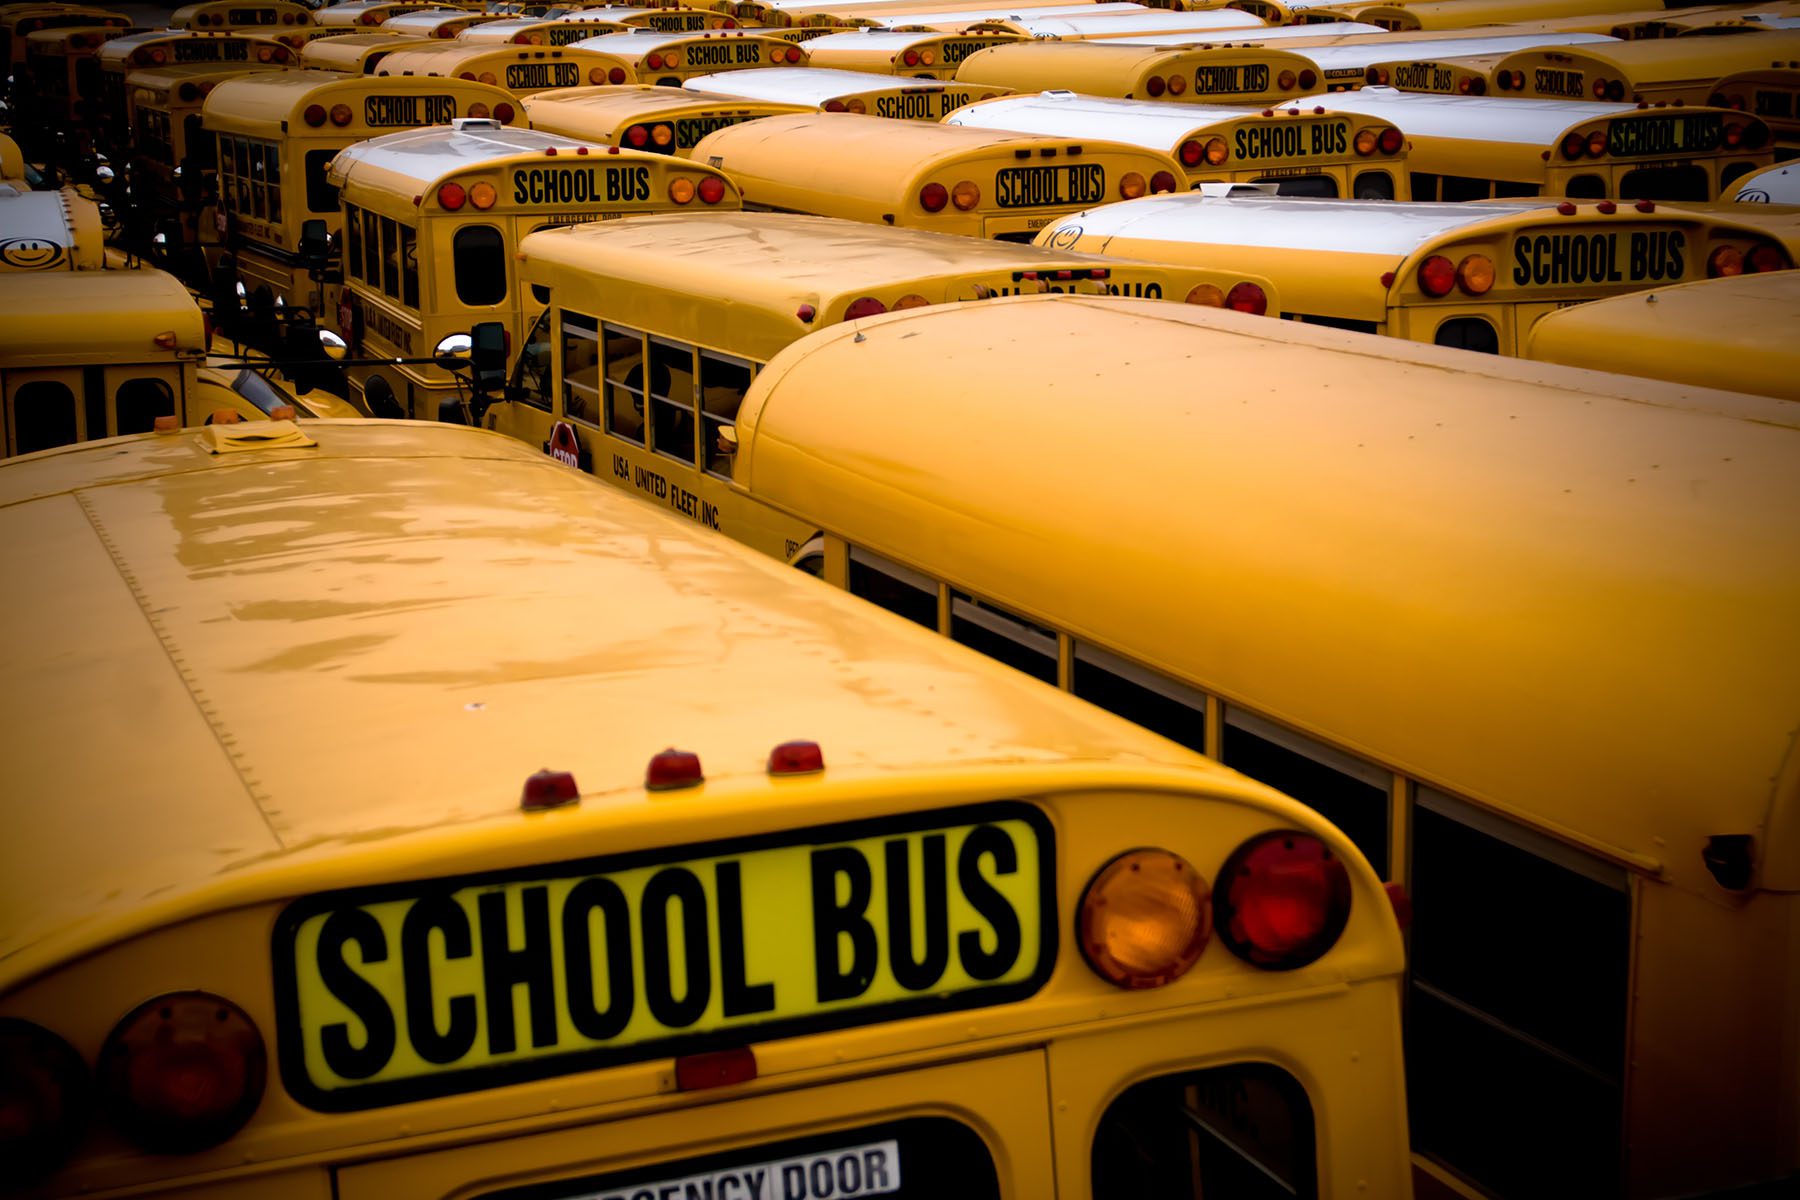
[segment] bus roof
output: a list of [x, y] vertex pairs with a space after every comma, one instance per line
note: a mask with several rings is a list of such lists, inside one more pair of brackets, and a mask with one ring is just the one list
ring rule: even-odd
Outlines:
[[[1050, 91], [1029, 95], [1003, 96], [966, 105], [945, 118], [947, 124], [1040, 133], [1057, 136], [1085, 136], [1142, 145], [1168, 152], [1198, 131], [1223, 122], [1270, 113], [1278, 116], [1289, 111], [1291, 106], [1204, 104], [1183, 104], [1089, 96], [1069, 92]], [[1337, 108], [1335, 94], [1316, 101], [1328, 113]], [[1310, 104], [1305, 114], [1315, 115]]]
[[806, 113], [817, 106], [754, 101], [745, 97], [691, 87], [676, 88], [645, 84], [604, 85], [548, 91], [525, 97], [521, 102], [528, 116], [550, 119], [559, 113], [602, 112], [615, 120], [647, 119], [657, 115], [675, 115], [690, 109], [728, 106], [739, 109], [751, 106], [769, 113]]
[[[744, 833], [841, 820], [846, 802], [942, 769], [1009, 771], [1024, 795], [1053, 788], [1206, 784], [1281, 816], [1298, 807], [1133, 725], [1019, 680], [1016, 673], [554, 462], [534, 448], [486, 430], [401, 421], [305, 422], [310, 445], [256, 448], [213, 429], [109, 439], [12, 459], [0, 466], [0, 537], [33, 565], [0, 583], [0, 625], [10, 650], [4, 775], [8, 794], [56, 798], [1, 810], [0, 990], [84, 951], [195, 913], [319, 888], [321, 863], [353, 868], [379, 855], [383, 880], [443, 872], [443, 846], [542, 856], [545, 820], [600, 845], [643, 847], [689, 841], [697, 819]], [[646, 762], [673, 742], [699, 753], [707, 779], [675, 802], [644, 787]], [[573, 774], [584, 800], [551, 815], [521, 811], [521, 785], [546, 764]], [[823, 777], [769, 786], [769, 750], [798, 736], [818, 741], [830, 768]], [[914, 788], [917, 809], [955, 803], [955, 796]], [[109, 753], [71, 755], [103, 730]], [[323, 489], [356, 503], [311, 505]]]
[[[1698, 38], [1651, 38], [1628, 41], [1609, 40], [1602, 44], [1571, 45], [1570, 54], [1582, 59], [1607, 65], [1630, 77], [1632, 81], [1713, 77], [1774, 66], [1788, 66], [1800, 59], [1800, 32], [1784, 31], [1756, 32]], [[1515, 53], [1529, 51], [1532, 47], [1521, 45]], [[1540, 43], [1538, 48], [1549, 48], [1549, 43]]]
[[1574, 46], [1598, 43], [1615, 45], [1622, 44], [1606, 35], [1582, 33], [1543, 33], [1539, 34], [1509, 34], [1416, 40], [1400, 35], [1296, 49], [1328, 73], [1363, 69], [1375, 63], [1407, 57], [1414, 47], [1421, 47], [1434, 58], [1499, 54], [1536, 48]]
[[1183, 12], [1156, 10], [1148, 14], [1089, 15], [1079, 9], [1064, 9], [1060, 15], [1029, 17], [984, 17], [980, 23], [1036, 37], [1084, 38], [1123, 35], [1166, 33], [1176, 36], [1206, 36], [1222, 32], [1232, 36], [1254, 36], [1246, 31], [1259, 31], [1268, 27], [1257, 18], [1237, 9], [1220, 8], [1201, 11]]
[[973, 86], [954, 82], [843, 69], [807, 67], [770, 67], [753, 70], [739, 70], [696, 76], [682, 85], [695, 91], [755, 100], [817, 107], [832, 99], [875, 92], [934, 91]]
[[1399, 91], [1390, 87], [1368, 86], [1358, 90], [1315, 94], [1295, 101], [1300, 104], [1317, 104], [1389, 119], [1409, 135], [1455, 138], [1544, 146], [1554, 144], [1572, 125], [1646, 111], [1635, 104], [1561, 100], [1440, 95]]
[[[1358, 22], [1345, 21], [1314, 25], [1269, 27], [1256, 30], [1246, 36], [1227, 31], [1217, 36], [1196, 35], [1188, 36], [1178, 33], [1151, 34], [1104, 38], [1103, 42], [1136, 45], [1151, 45], [1178, 48], [1224, 42], [1234, 45], [1250, 45], [1294, 39], [1314, 39], [1366, 34], [1385, 35], [1386, 31], [1379, 26]], [[1304, 48], [1295, 47], [1296, 51], [1304, 54]]]
[[608, 154], [604, 146], [531, 130], [510, 128], [490, 120], [455, 119], [451, 124], [399, 131], [355, 143], [339, 151], [328, 167], [331, 178], [341, 186], [352, 182], [419, 194], [447, 175], [479, 165], [495, 164], [522, 155], [544, 156], [546, 150]]
[[956, 37], [954, 33], [939, 31], [901, 30], [866, 27], [858, 29], [827, 33], [806, 42], [809, 52], [839, 49], [885, 50], [898, 53], [923, 41], [934, 41]]
[[[103, 233], [97, 206], [71, 189], [33, 191], [22, 183], [0, 182], [0, 277], [15, 271], [68, 270], [96, 270], [104, 263]], [[22, 285], [15, 279], [6, 290], [33, 289], [36, 284]]]
[[1738, 203], [1800, 205], [1800, 164], [1785, 162], [1745, 175], [1737, 184], [1731, 199]]
[[[1666, 379], [1697, 386], [1725, 386], [1746, 392], [1800, 402], [1800, 343], [1770, 333], [1800, 327], [1800, 271], [1785, 270], [1716, 278], [1592, 301], [1552, 312], [1532, 327], [1525, 355], [1541, 361]], [[1624, 347], [1653, 345], [1657, 351], [1652, 362], [1631, 354]]]
[[[274, 63], [234, 62], [195, 62], [156, 67], [132, 69], [127, 76], [127, 82], [130, 87], [165, 93], [185, 82], [220, 82], [250, 72], [265, 72], [278, 69]], [[201, 98], [195, 97], [193, 102], [198, 104]]]
[[[1783, 401], [1538, 364], [1179, 305], [1056, 295], [896, 313], [822, 331], [785, 350], [758, 375], [738, 415], [738, 481], [774, 505], [819, 516], [861, 544], [1031, 618], [1053, 597], [1056, 624], [1281, 722], [1312, 730], [1354, 753], [1699, 888], [1708, 885], [1700, 854], [1710, 833], [1756, 833], [1762, 887], [1800, 887], [1800, 764], [1792, 734], [1800, 718], [1800, 470], [1800, 408]], [[1205, 363], [1205, 388], [1169, 387], [1172, 362]], [[1107, 396], [1132, 396], [1131, 410], [1095, 421]], [[937, 386], [917, 387], [918, 363], [931, 363]], [[1194, 480], [1204, 480], [1208, 514], [1194, 509]]]
[[[0, 287], [0, 366], [14, 368], [114, 361], [171, 360], [179, 354], [201, 354], [205, 349], [202, 314], [184, 285], [163, 271], [135, 269], [48, 272], [32, 279], [28, 287]], [[175, 349], [157, 346], [157, 336], [174, 333]]]
[[539, 30], [590, 25], [605, 28], [609, 31], [623, 31], [626, 27], [614, 20], [595, 18], [579, 9], [554, 18], [546, 17], [507, 18], [485, 22], [458, 33], [458, 40], [472, 44], [499, 42], [512, 42], [517, 35]]
[[703, 41], [728, 41], [750, 39], [766, 41], [759, 29], [703, 29], [679, 31], [668, 31], [637, 27], [617, 32], [603, 33], [568, 44], [573, 47], [627, 56], [635, 56], [674, 42]]

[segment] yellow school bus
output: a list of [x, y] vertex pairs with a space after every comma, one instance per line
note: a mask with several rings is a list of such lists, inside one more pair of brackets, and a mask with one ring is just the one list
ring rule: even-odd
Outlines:
[[[152, 430], [158, 416], [178, 416], [197, 424], [207, 413], [198, 410], [196, 364], [206, 351], [202, 314], [184, 286], [162, 271], [144, 268], [125, 270], [44, 270], [19, 287], [14, 276], [0, 276], [0, 399], [5, 407], [4, 454], [19, 455], [81, 441]], [[18, 254], [0, 252], [0, 260], [13, 266]]]
[[1524, 352], [1527, 357], [1543, 361], [1800, 401], [1800, 345], [1779, 331], [1795, 328], [1800, 314], [1800, 271], [1776, 271], [1716, 278], [1585, 304], [1550, 314], [1534, 326]]
[[1501, 29], [1490, 33], [1479, 29], [1436, 33], [1393, 34], [1373, 37], [1356, 36], [1336, 37], [1315, 44], [1304, 38], [1282, 42], [1315, 63], [1326, 91], [1354, 90], [1367, 84], [1388, 84], [1392, 78], [1383, 78], [1379, 65], [1410, 55], [1427, 55], [1435, 59], [1483, 57], [1548, 46], [1614, 45], [1605, 35], [1581, 33], [1516, 33]]
[[105, 263], [104, 235], [97, 205], [69, 187], [58, 190], [34, 190], [6, 173], [11, 167], [0, 163], [0, 286], [12, 290], [30, 289], [14, 276], [16, 272], [99, 270]]
[[[772, 25], [785, 25], [854, 18], [872, 20], [884, 26], [899, 23], [922, 23], [938, 13], [950, 19], [969, 12], [978, 13], [971, 20], [987, 15], [1006, 15], [976, 0], [797, 0], [740, 0], [732, 9], [742, 19]], [[1032, 0], [1024, 11], [1034, 12], [1077, 5], [1084, 11], [1090, 11], [1092, 0]], [[1092, 11], [1130, 11], [1144, 6], [1110, 4]]]
[[1406, 0], [1402, 2], [1357, 6], [1354, 19], [1370, 22], [1396, 32], [1506, 26], [1562, 18], [1629, 12], [1642, 6], [1642, 0]]
[[[187, 430], [59, 451], [0, 467], [7, 547], [21, 566], [0, 583], [11, 675], [0, 774], [9, 795], [68, 794], [56, 805], [7, 805], [1, 820], [0, 1044], [19, 1073], [8, 1160], [52, 1194], [393, 1197], [806, 1194], [1004, 1200], [1141, 1190], [1165, 1178], [1215, 1194], [1251, 1173], [1324, 1198], [1408, 1194], [1399, 1004], [1404, 948], [1392, 904], [1368, 863], [1320, 815], [1275, 791], [483, 430], [364, 421]], [[135, 757], [67, 753], [100, 731]]]
[[861, 114], [897, 120], [936, 122], [965, 104], [1006, 94], [1005, 89], [931, 79], [910, 79], [864, 71], [801, 67], [695, 76], [685, 85], [704, 92], [738, 96], [745, 99], [796, 105], [823, 112]]
[[[19, 190], [31, 190], [37, 173], [27, 161], [17, 141], [5, 133], [0, 133], [0, 182]], [[41, 182], [40, 176], [35, 182]]]
[[1074, 137], [1088, 135], [1153, 149], [1175, 158], [1183, 170], [1183, 182], [1190, 190], [1210, 182], [1272, 182], [1279, 194], [1409, 200], [1405, 134], [1387, 120], [1315, 105], [1268, 109], [1212, 105], [1183, 105], [1083, 96], [1067, 92], [1047, 92], [1032, 96], [1012, 96], [974, 103], [944, 118], [947, 124]]
[[64, 4], [16, 4], [0, 9], [0, 56], [8, 63], [10, 72], [16, 73], [23, 67], [25, 60], [26, 40], [31, 33], [47, 29], [104, 26], [125, 30], [132, 25], [131, 17], [103, 8]]
[[1272, 103], [1317, 90], [1322, 81], [1317, 65], [1301, 54], [1257, 45], [1210, 49], [1173, 49], [1101, 42], [1033, 42], [994, 46], [964, 58], [955, 75], [959, 82], [999, 85], [1023, 92], [1064, 89], [1087, 95], [1193, 103]]
[[1260, 312], [1279, 299], [1262, 276], [1145, 264], [822, 217], [748, 212], [641, 217], [532, 234], [521, 245], [521, 284], [550, 301], [526, 339], [510, 384], [487, 413], [484, 423], [655, 501], [690, 498], [675, 507], [693, 519], [787, 562], [816, 532], [747, 501], [732, 480], [736, 415], [753, 377], [778, 351], [812, 331], [890, 311], [1036, 292], [1114, 293]]
[[[1796, 1020], [1800, 960], [1783, 950], [1800, 929], [1800, 780], [1794, 755], [1800, 598], [1800, 425], [1792, 402], [1387, 342], [1177, 306], [1062, 296], [895, 314], [816, 334], [772, 360], [740, 410], [738, 476], [753, 497], [822, 528], [825, 579], [1207, 753], [1320, 809], [1413, 901], [1406, 1036], [1412, 1138], [1424, 1195], [1660, 1197], [1720, 1193], [1755, 1182], [1777, 1195], [1800, 1167], [1782, 1099], [1795, 1091], [1796, 1059], [1774, 1052]], [[1173, 361], [1205, 363], [1204, 386], [1170, 386]], [[1198, 1196], [1183, 1186], [1114, 1194]], [[954, 387], [919, 387], [921, 365]]]
[[1413, 199], [1457, 201], [1524, 196], [1566, 196], [1582, 199], [1712, 201], [1729, 193], [1735, 181], [1771, 162], [1771, 132], [1761, 121], [1725, 109], [1676, 107], [1642, 108], [1630, 104], [1434, 95], [1372, 86], [1316, 98], [1339, 110], [1383, 117], [1405, 131], [1410, 147], [1407, 160]]
[[131, 115], [125, 80], [131, 71], [199, 63], [266, 63], [272, 66], [287, 66], [298, 62], [295, 52], [287, 46], [275, 45], [260, 36], [235, 33], [205, 33], [183, 30], [155, 30], [109, 39], [99, 47], [101, 116], [95, 128], [101, 143], [113, 156], [122, 157], [130, 150]]
[[491, 44], [424, 42], [400, 48], [382, 57], [374, 69], [379, 76], [424, 75], [462, 78], [499, 86], [521, 97], [538, 91], [609, 83], [618, 84], [638, 82], [633, 68], [625, 58], [572, 45], [563, 47], [496, 46]]
[[523, 45], [540, 45], [563, 46], [601, 33], [626, 31], [629, 27], [616, 20], [587, 19], [579, 10], [554, 18], [535, 17], [505, 18], [471, 28], [458, 35], [459, 41], [471, 44], [508, 43]]
[[1236, 9], [1220, 7], [1201, 11], [1150, 10], [1143, 13], [1113, 13], [1089, 14], [1078, 8], [1061, 9], [1051, 15], [1027, 16], [1006, 16], [986, 18], [972, 25], [971, 29], [1013, 33], [1021, 37], [1067, 41], [1104, 40], [1116, 37], [1165, 37], [1170, 44], [1217, 39], [1253, 39], [1265, 26], [1255, 17]]
[[1780, 157], [1790, 158], [1800, 154], [1800, 69], [1784, 68], [1740, 72], [1720, 78], [1707, 100], [1707, 104], [1734, 109], [1751, 114], [1767, 124]]
[[1691, 39], [1654, 39], [1585, 46], [1523, 50], [1507, 56], [1495, 69], [1514, 73], [1514, 95], [1544, 98], [1592, 99], [1628, 102], [1706, 104], [1726, 76], [1800, 62], [1800, 30]]
[[316, 14], [317, 24], [328, 27], [353, 27], [371, 30], [378, 28], [389, 17], [408, 12], [426, 11], [442, 7], [433, 0], [344, 0], [344, 2], [323, 6]]
[[334, 72], [294, 71], [256, 74], [222, 82], [204, 104], [204, 126], [216, 138], [222, 239], [234, 259], [234, 272], [253, 301], [259, 294], [286, 307], [302, 306], [321, 316], [337, 311], [342, 277], [326, 250], [327, 238], [341, 236], [342, 214], [326, 168], [339, 151], [355, 143], [390, 131], [445, 124], [460, 117], [490, 118], [502, 125], [522, 123], [512, 94], [491, 85], [451, 78], [347, 76]]
[[627, 6], [602, 4], [595, 6], [582, 6], [562, 15], [566, 17], [579, 13], [584, 19], [616, 22], [629, 28], [652, 30], [665, 33], [688, 33], [710, 30], [739, 28], [742, 23], [726, 11], [701, 6], [661, 5]]
[[641, 28], [618, 33], [602, 34], [573, 42], [571, 46], [616, 57], [635, 71], [635, 81], [677, 87], [689, 79], [719, 72], [787, 66], [804, 67], [808, 61], [808, 51], [800, 45], [739, 30], [706, 30], [688, 33], [664, 32]]
[[389, 33], [375, 32], [352, 32], [308, 43], [299, 53], [299, 65], [312, 70], [325, 70], [353, 74], [372, 74], [383, 58], [396, 50], [433, 45], [429, 39], [405, 37]]
[[728, 172], [741, 188], [748, 207], [803, 213], [983, 238], [1025, 241], [1057, 217], [1090, 205], [1180, 188], [1180, 166], [1166, 154], [1102, 141], [998, 132], [845, 113], [822, 113], [804, 116], [776, 116], [717, 130], [695, 147], [692, 158]]
[[176, 28], [202, 30], [256, 30], [274, 33], [287, 26], [307, 26], [315, 24], [312, 10], [295, 0], [204, 0], [175, 9], [170, 18], [169, 24]]
[[564, 89], [526, 97], [522, 103], [532, 128], [589, 142], [686, 157], [705, 135], [729, 125], [769, 116], [799, 114], [811, 111], [809, 106], [749, 100], [716, 92], [639, 85], [635, 86]]
[[[24, 75], [14, 86], [15, 123], [33, 125], [41, 134], [61, 133], [67, 136], [90, 129], [101, 117], [102, 86], [99, 51], [104, 42], [129, 32], [117, 26], [97, 25], [68, 27], [36, 31], [26, 36]], [[76, 142], [76, 149], [86, 149], [89, 141], [84, 135]]]
[[408, 37], [444, 39], [458, 38], [465, 31], [498, 19], [496, 16], [459, 9], [443, 9], [433, 8], [395, 13], [383, 20], [378, 29]]
[[1786, 269], [1793, 261], [1781, 244], [1746, 223], [1643, 201], [1631, 204], [1515, 200], [1406, 206], [1342, 200], [1182, 194], [1093, 209], [1062, 219], [1042, 231], [1040, 246], [1266, 273], [1280, 290], [1286, 314], [1296, 320], [1497, 354], [1518, 355], [1535, 320], [1560, 307], [1624, 292], [1750, 270]]
[[1005, 33], [977, 33], [957, 34], [908, 32], [869, 28], [855, 31], [830, 33], [806, 42], [811, 64], [820, 68], [843, 69], [943, 80], [955, 80], [958, 66], [968, 56], [987, 47], [1023, 40], [1018, 35]]
[[[339, 189], [344, 215], [344, 298], [337, 321], [352, 355], [429, 360], [446, 339], [487, 321], [504, 325], [512, 347], [522, 346], [523, 298], [514, 257], [520, 238], [539, 228], [662, 211], [710, 211], [741, 207], [739, 188], [722, 173], [695, 162], [594, 144], [460, 117], [452, 125], [386, 134], [346, 147], [331, 162], [327, 180]], [[457, 377], [431, 361], [349, 369], [351, 397], [374, 415], [438, 419], [442, 409], [458, 416], [469, 395]]]

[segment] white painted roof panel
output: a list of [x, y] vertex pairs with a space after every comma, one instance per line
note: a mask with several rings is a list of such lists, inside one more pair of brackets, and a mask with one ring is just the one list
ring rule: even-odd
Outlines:
[[692, 77], [682, 85], [686, 90], [740, 98], [817, 106], [836, 97], [898, 88], [938, 90], [959, 85], [952, 81], [920, 79], [869, 72], [827, 68], [800, 67], [772, 68], [734, 70]]
[[944, 124], [1068, 137], [1098, 138], [1172, 153], [1192, 131], [1212, 123], [1260, 114], [1267, 106], [1174, 104], [1087, 96], [1071, 92], [1045, 92], [1040, 94], [1003, 97], [969, 104], [944, 117]]
[[1398, 91], [1391, 88], [1373, 86], [1346, 92], [1316, 93], [1293, 102], [1302, 105], [1318, 104], [1389, 120], [1408, 135], [1516, 143], [1542, 146], [1551, 144], [1573, 125], [1640, 111], [1635, 104], [1441, 95]]
[[338, 151], [330, 167], [333, 175], [349, 178], [359, 167], [379, 168], [427, 184], [453, 171], [521, 153], [541, 152], [547, 148], [573, 150], [585, 146], [603, 153], [606, 147], [552, 134], [500, 125], [492, 121], [461, 121], [453, 126], [438, 126], [394, 132], [359, 142]]

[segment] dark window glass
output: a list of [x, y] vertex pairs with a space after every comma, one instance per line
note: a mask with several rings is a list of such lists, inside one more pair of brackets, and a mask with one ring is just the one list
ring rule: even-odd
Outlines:
[[1631, 911], [1624, 872], [1423, 788], [1414, 810], [1412, 893], [1414, 903], [1407, 1045], [1414, 1145], [1474, 1180], [1507, 1196], [1541, 1194], [1542, 1180], [1555, 1178], [1568, 1195], [1616, 1195]]
[[639, 331], [608, 323], [602, 328], [604, 371], [606, 394], [606, 430], [612, 435], [641, 446], [645, 444], [644, 335]]
[[1455, 347], [1488, 354], [1499, 354], [1499, 341], [1497, 332], [1492, 324], [1483, 317], [1461, 317], [1442, 322], [1436, 331], [1434, 340], [1437, 345]]
[[1205, 698], [1201, 693], [1090, 646], [1076, 644], [1072, 680], [1075, 695], [1193, 749], [1205, 752]]
[[329, 182], [326, 167], [337, 152], [330, 150], [312, 150], [303, 156], [307, 207], [312, 214], [332, 214], [338, 210], [338, 189]]
[[1222, 733], [1222, 762], [1283, 792], [1318, 811], [1350, 838], [1381, 877], [1387, 878], [1391, 776], [1382, 769], [1356, 760], [1240, 711], [1228, 713]]
[[1396, 188], [1393, 176], [1388, 171], [1365, 171], [1355, 176], [1352, 185], [1352, 194], [1356, 199], [1395, 200]]
[[115, 398], [117, 429], [119, 435], [149, 432], [153, 430], [156, 417], [175, 414], [175, 400], [172, 390], [164, 380], [148, 377], [125, 380], [119, 387]]
[[1434, 173], [1412, 172], [1410, 178], [1412, 197], [1413, 201], [1436, 201], [1440, 177]]
[[752, 378], [751, 364], [744, 360], [729, 358], [701, 349], [700, 354], [703, 451], [706, 471], [730, 479], [735, 458], [735, 443], [724, 440], [721, 435], [723, 430], [735, 427], [735, 419]]
[[1337, 198], [1339, 193], [1335, 180], [1328, 176], [1318, 175], [1275, 179], [1271, 180], [1259, 179], [1252, 182], [1276, 182], [1278, 195], [1320, 198]]
[[379, 266], [380, 262], [379, 229], [381, 219], [371, 212], [364, 211], [363, 216], [363, 271], [361, 278], [372, 287], [379, 288]]
[[66, 385], [49, 379], [26, 383], [19, 387], [14, 398], [14, 418], [16, 438], [16, 453], [23, 454], [73, 443], [79, 439], [74, 395]]
[[453, 256], [456, 294], [461, 303], [468, 306], [483, 306], [501, 303], [506, 299], [508, 279], [503, 238], [498, 229], [483, 225], [467, 225], [457, 231], [453, 240]]
[[937, 586], [927, 577], [872, 554], [852, 547], [849, 564], [849, 590], [854, 594], [934, 631], [938, 628]]
[[1221, 1196], [1233, 1200], [1307, 1200], [1318, 1195], [1313, 1111], [1303, 1087], [1286, 1070], [1267, 1064], [1247, 1063], [1168, 1075], [1134, 1085], [1109, 1106], [1097, 1129], [1092, 1151], [1094, 1200], [1212, 1200]]
[[1440, 199], [1446, 202], [1459, 202], [1490, 198], [1492, 190], [1492, 181], [1482, 179], [1445, 175], [1441, 181], [1442, 193]]
[[419, 307], [419, 271], [417, 249], [417, 233], [412, 227], [402, 224], [399, 228], [399, 253], [402, 291], [400, 299], [406, 306], [415, 308]]
[[1494, 182], [1494, 194], [1496, 198], [1535, 198], [1543, 192], [1540, 184], [1499, 180]]
[[1051, 684], [1057, 682], [1057, 641], [1053, 633], [1005, 610], [961, 593], [953, 593], [951, 609], [951, 636], [957, 641]]
[[1721, 173], [1721, 181], [1722, 193], [1724, 188], [1756, 169], [1753, 163], [1735, 163], [1725, 167]]
[[[598, 379], [600, 356], [597, 319], [563, 309], [562, 315], [563, 391], [564, 412], [570, 419], [597, 426], [600, 420]], [[550, 409], [550, 397], [546, 390], [541, 407]]]
[[[1711, 199], [1710, 184], [1705, 168], [1695, 165], [1636, 169], [1626, 172], [1620, 180], [1618, 198], [1624, 200], [1636, 199], [1705, 201]], [[1570, 196], [1576, 195], [1571, 185]]]
[[391, 219], [382, 216], [379, 220], [380, 228], [380, 263], [381, 271], [380, 286], [383, 293], [397, 300], [401, 294], [399, 263], [398, 223]]
[[690, 465], [696, 465], [696, 417], [693, 396], [694, 374], [694, 347], [650, 338], [651, 364], [650, 389], [654, 425], [652, 447], [654, 451]]
[[[1565, 189], [1565, 196], [1577, 199], [1599, 199], [1608, 197], [1607, 184], [1604, 176], [1592, 174], [1582, 174], [1569, 179]], [[1622, 191], [1621, 198], [1635, 198]], [[1658, 196], [1654, 198], [1665, 198]]]
[[561, 1200], [569, 1196], [744, 1197], [822, 1197], [879, 1196], [910, 1200], [1000, 1200], [998, 1176], [985, 1141], [969, 1127], [946, 1117], [917, 1117], [825, 1134], [737, 1148], [725, 1152], [607, 1174], [488, 1193], [479, 1200]]
[[1374, 322], [1312, 314], [1297, 314], [1302, 323], [1373, 334], [1378, 332], [1379, 326]]

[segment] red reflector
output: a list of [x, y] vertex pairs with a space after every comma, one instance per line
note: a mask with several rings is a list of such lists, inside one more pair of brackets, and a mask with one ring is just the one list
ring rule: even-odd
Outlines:
[[1382, 274], [1380, 278], [1380, 283], [1383, 289], [1391, 288], [1394, 282], [1396, 277], [1395, 273], [1390, 271]]
[[1237, 848], [1220, 872], [1214, 894], [1218, 937], [1238, 956], [1253, 965], [1272, 970], [1295, 969], [1317, 960], [1334, 945], [1347, 924], [1351, 901], [1349, 872], [1318, 838], [1295, 831], [1261, 834]]
[[936, 213], [942, 210], [948, 202], [949, 195], [948, 190], [940, 183], [933, 182], [925, 185], [919, 192], [919, 200], [922, 207], [928, 212]]
[[1567, 216], [1575, 215], [1577, 211], [1577, 207], [1573, 202], [1567, 201], [1562, 201], [1557, 206], [1557, 211], [1560, 215]]
[[1610, 200], [1602, 200], [1597, 203], [1596, 208], [1601, 214], [1610, 215], [1616, 212], [1616, 203]]
[[647, 767], [645, 785], [648, 790], [668, 790], [693, 786], [703, 783], [704, 777], [697, 753], [670, 748], [658, 753], [652, 757]]
[[523, 788], [520, 803], [521, 810], [534, 811], [552, 808], [579, 801], [579, 791], [571, 772], [544, 769], [528, 776]]
[[1267, 298], [1265, 292], [1259, 285], [1245, 281], [1234, 285], [1226, 297], [1226, 305], [1230, 310], [1256, 315], [1265, 315], [1267, 310]]
[[683, 1056], [675, 1060], [676, 1084], [680, 1091], [702, 1090], [747, 1082], [757, 1077], [757, 1066], [753, 1050], [748, 1047]]
[[170, 433], [175, 432], [180, 428], [179, 419], [173, 415], [162, 415], [156, 417], [154, 422], [153, 431], [157, 433]]
[[246, 1123], [259, 1105], [266, 1081], [266, 1049], [256, 1025], [234, 1003], [203, 991], [164, 994], [145, 1002], [115, 1026], [102, 1050], [96, 1072], [102, 1094], [117, 1126], [142, 1147], [159, 1153], [186, 1153], [223, 1143]]
[[1655, 205], [1653, 201], [1647, 199], [1637, 200], [1634, 206], [1638, 212], [1649, 213], [1655, 211]]
[[768, 759], [767, 770], [770, 775], [795, 775], [819, 772], [824, 768], [822, 749], [816, 741], [797, 740], [782, 743], [773, 748]]
[[809, 304], [802, 304], [797, 308], [796, 313], [797, 319], [804, 323], [810, 323], [816, 318], [816, 311], [815, 307]]
[[877, 298], [864, 296], [854, 301], [846, 309], [844, 320], [854, 320], [879, 315], [887, 311], [886, 305]]
[[1447, 295], [1455, 285], [1455, 264], [1449, 259], [1441, 255], [1432, 255], [1427, 258], [1421, 266], [1419, 272], [1419, 283], [1421, 288], [1428, 296], [1439, 297]]

